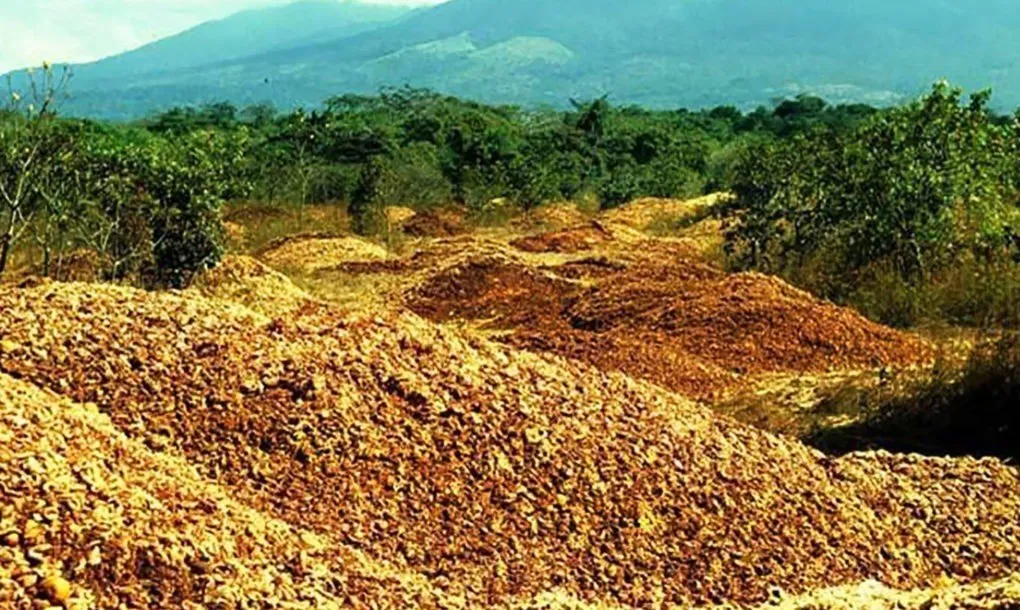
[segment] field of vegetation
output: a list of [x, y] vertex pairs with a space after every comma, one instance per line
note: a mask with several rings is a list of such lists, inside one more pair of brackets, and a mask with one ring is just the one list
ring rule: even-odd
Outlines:
[[654, 111], [597, 100], [574, 102], [570, 111], [492, 107], [410, 88], [334, 98], [312, 112], [218, 105], [176, 109], [127, 125], [60, 117], [68, 76], [43, 66], [0, 112], [0, 493], [0, 608], [491, 608], [504, 610], [667, 608], [1011, 608], [1020, 602], [1020, 338], [1020, 119], [991, 112], [988, 93], [965, 94], [944, 83], [901, 107], [833, 106], [810, 95], [778, 102], [772, 108]]

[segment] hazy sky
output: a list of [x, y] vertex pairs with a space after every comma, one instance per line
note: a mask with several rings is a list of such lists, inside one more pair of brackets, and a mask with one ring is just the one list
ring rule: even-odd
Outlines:
[[[0, 0], [0, 73], [16, 68], [39, 64], [45, 60], [53, 62], [80, 62], [93, 60], [137, 47], [211, 19], [220, 18], [243, 9], [285, 3], [285, 0]], [[370, 0], [377, 3], [418, 5], [436, 3], [440, 0]]]

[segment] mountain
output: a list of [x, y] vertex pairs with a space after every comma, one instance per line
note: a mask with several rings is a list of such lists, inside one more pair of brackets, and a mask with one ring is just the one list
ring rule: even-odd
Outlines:
[[291, 4], [241, 12], [223, 19], [204, 23], [176, 35], [165, 38], [131, 51], [82, 67], [90, 77], [115, 78], [156, 71], [176, 70], [253, 56], [314, 41], [328, 41], [350, 36], [394, 20], [410, 11], [407, 7], [326, 0], [302, 0]]
[[[241, 104], [269, 100], [282, 107], [319, 104], [326, 97], [346, 92], [374, 92], [381, 86], [411, 84], [490, 102], [561, 105], [569, 98], [610, 94], [614, 101], [658, 106], [708, 106], [727, 103], [746, 107], [809, 91], [836, 101], [895, 102], [923, 91], [934, 81], [944, 77], [969, 88], [994, 87], [1000, 107], [1020, 105], [1020, 48], [1013, 42], [1020, 20], [1014, 0], [984, 0], [978, 4], [957, 0], [859, 0], [853, 3], [833, 3], [828, 0], [525, 0], [452, 0], [432, 8], [338, 27], [328, 35], [300, 34], [300, 26], [265, 25], [273, 35], [255, 36], [259, 44], [232, 41], [223, 52], [201, 56], [202, 44], [169, 40], [77, 70], [72, 112], [107, 117], [133, 116], [167, 106], [229, 99]], [[273, 10], [283, 13], [315, 9], [352, 15], [370, 6], [354, 4], [302, 3]], [[262, 11], [203, 26], [182, 35], [198, 36], [234, 20], [255, 19]], [[108, 75], [122, 73], [130, 65], [131, 83], [119, 83]], [[161, 43], [187, 46], [173, 62], [161, 58], [177, 53]]]

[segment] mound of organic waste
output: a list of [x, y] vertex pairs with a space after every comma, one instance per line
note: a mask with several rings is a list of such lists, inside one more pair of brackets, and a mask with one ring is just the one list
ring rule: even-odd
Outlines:
[[[405, 315], [351, 320], [326, 309], [265, 324], [259, 317], [199, 298], [99, 286], [48, 284], [29, 288], [0, 288], [0, 370], [84, 402], [91, 402], [133, 441], [186, 458], [247, 506], [296, 528], [308, 528], [425, 578], [430, 585], [471, 607], [500, 604], [554, 590], [580, 599], [645, 606], [663, 603], [764, 602], [774, 586], [795, 593], [875, 579], [900, 589], [927, 585], [941, 578], [990, 579], [1020, 570], [1020, 475], [996, 460], [945, 460], [866, 455], [831, 460], [797, 443], [725, 420], [660, 389], [578, 363], [517, 352]], [[297, 564], [286, 549], [272, 566], [243, 558], [254, 550], [240, 527], [218, 547], [241, 560], [197, 564], [218, 578], [243, 578], [242, 570], [265, 570], [263, 583], [270, 592], [284, 569], [314, 580], [337, 564], [312, 558]], [[140, 559], [98, 568], [87, 584], [94, 591], [109, 591], [122, 579], [155, 588], [163, 578], [183, 578], [173, 561], [186, 561], [169, 540], [165, 559], [153, 544]], [[126, 523], [177, 515], [184, 532], [190, 518], [221, 519], [224, 504], [213, 494], [211, 506], [172, 489], [153, 494], [164, 503], [138, 500], [148, 511]], [[40, 471], [23, 457], [13, 457], [0, 485], [30, 493], [49, 493], [36, 482], [14, 485], [21, 470]], [[3, 418], [4, 448], [27, 427], [29, 440], [49, 427], [24, 415]], [[16, 448], [12, 455], [71, 455], [57, 431], [50, 440]], [[60, 541], [46, 552], [74, 567], [88, 546]], [[93, 475], [72, 470], [64, 476], [45, 475], [50, 486], [90, 485]], [[103, 515], [84, 507], [73, 522], [101, 536]], [[100, 510], [124, 511], [123, 502], [102, 502]], [[116, 532], [107, 540], [135, 541]], [[119, 461], [124, 450], [103, 451]]]
[[482, 257], [464, 257], [443, 267], [406, 296], [411, 310], [436, 322], [460, 319], [484, 322], [484, 327], [513, 331], [499, 338], [512, 346], [579, 359], [609, 371], [621, 371], [696, 398], [709, 398], [738, 387], [743, 375], [773, 372], [813, 372], [919, 364], [930, 358], [931, 351], [920, 338], [872, 323], [855, 312], [818, 299], [775, 278], [757, 274], [731, 274], [680, 254], [670, 247], [625, 263], [606, 259], [583, 259], [537, 268], [513, 256], [493, 254]]
[[336, 272], [357, 275], [402, 275], [408, 290], [416, 287], [421, 283], [441, 274], [445, 271], [473, 260], [477, 261], [493, 259], [511, 259], [518, 265], [519, 260], [513, 258], [513, 251], [504, 244], [493, 240], [481, 239], [474, 236], [460, 236], [456, 237], [431, 239], [420, 242], [410, 255], [374, 261], [350, 261], [329, 267], [318, 269], [319, 275], [327, 276], [331, 273]]
[[707, 399], [746, 386], [739, 375], [676, 348], [671, 337], [664, 333], [648, 331], [632, 333], [596, 333], [575, 329], [563, 324], [550, 326], [535, 328], [533, 324], [498, 339], [505, 344], [535, 352], [545, 352], [591, 364], [604, 371], [622, 371], [635, 378], [647, 380], [692, 398]]
[[290, 314], [302, 308], [314, 305], [317, 301], [311, 296], [295, 286], [290, 279], [255, 259], [247, 256], [232, 255], [226, 257], [217, 267], [204, 273], [198, 277], [191, 290], [207, 297], [241, 304], [257, 312], [270, 317], [276, 317]]
[[619, 273], [627, 268], [626, 264], [603, 257], [591, 257], [571, 261], [557, 265], [543, 267], [544, 271], [552, 272], [563, 277], [575, 280], [588, 280], [599, 279]]
[[[80, 249], [52, 256], [50, 272], [51, 277], [63, 281], [81, 281], [86, 282], [99, 281], [103, 275], [103, 271], [106, 267], [103, 256], [94, 250]], [[45, 271], [39, 267], [38, 272]]]
[[688, 200], [656, 198], [642, 198], [604, 212], [600, 215], [600, 220], [609, 223], [617, 223], [641, 230], [645, 229], [654, 222], [662, 220], [674, 221], [686, 218], [691, 218], [703, 213], [710, 208], [728, 200], [732, 196], [726, 193], [716, 193], [705, 196]]
[[822, 371], [845, 368], [911, 364], [922, 361], [929, 353], [921, 339], [868, 321], [854, 311], [825, 302], [774, 277], [751, 273], [666, 282], [649, 280], [641, 275], [616, 277], [576, 300], [567, 314], [573, 327], [599, 332], [614, 331], [625, 333], [649, 331], [666, 333], [679, 349], [723, 368], [740, 372], [793, 371]]
[[553, 203], [539, 206], [528, 211], [524, 214], [513, 219], [510, 224], [514, 228], [523, 232], [539, 229], [550, 230], [556, 230], [579, 225], [587, 221], [587, 217], [574, 203]]
[[512, 246], [522, 251], [538, 253], [545, 252], [572, 253], [590, 250], [595, 246], [613, 240], [613, 234], [597, 222], [593, 222], [586, 225], [574, 227], [569, 229], [520, 238], [511, 242]]
[[478, 258], [470, 258], [460, 264], [453, 265], [439, 272], [417, 290], [413, 296], [414, 312], [434, 320], [462, 319], [486, 320], [489, 328], [514, 328], [520, 325], [540, 325], [546, 319], [555, 323], [579, 288], [568, 281], [502, 256], [487, 256]]
[[236, 248], [243, 249], [246, 243], [248, 236], [248, 230], [246, 226], [237, 222], [225, 221], [223, 225], [225, 236], [229, 245]]
[[429, 237], [434, 238], [458, 236], [468, 231], [463, 213], [455, 210], [427, 210], [419, 212], [403, 223], [402, 229], [405, 234], [414, 237]]
[[911, 610], [931, 610], [937, 608], [946, 608], [974, 610], [1003, 610], [1015, 607], [1020, 597], [1020, 573], [1003, 579], [966, 585], [960, 585], [950, 581], [932, 584], [930, 588], [908, 591], [897, 591], [873, 580], [853, 586], [829, 588], [798, 596], [789, 596], [779, 593], [779, 598], [760, 610], [815, 610], [819, 609], [844, 610], [880, 610], [884, 609]]
[[310, 609], [350, 607], [404, 608], [436, 606], [437, 598], [423, 578], [405, 574], [336, 543], [329, 538], [296, 528], [236, 503], [224, 490], [210, 483], [185, 461], [153, 451], [138, 441], [129, 439], [92, 405], [81, 406], [0, 373], [0, 528], [0, 607], [10, 610], [57, 607], [85, 610], [101, 608], [219, 608], [281, 607]]
[[400, 227], [407, 221], [416, 215], [416, 211], [408, 207], [398, 206], [387, 206], [384, 211], [387, 222], [391, 227]]
[[299, 269], [310, 272], [352, 261], [375, 261], [388, 259], [389, 255], [384, 247], [357, 237], [298, 236], [274, 242], [259, 257], [275, 269]]

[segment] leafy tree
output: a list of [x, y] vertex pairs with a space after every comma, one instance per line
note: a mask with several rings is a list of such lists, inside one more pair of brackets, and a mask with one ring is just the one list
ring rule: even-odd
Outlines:
[[727, 233], [727, 246], [736, 264], [780, 272], [802, 269], [814, 259], [832, 296], [846, 295], [874, 269], [888, 266], [910, 285], [922, 285], [965, 257], [993, 260], [1009, 249], [1010, 228], [1016, 216], [1015, 134], [993, 121], [987, 109], [989, 92], [976, 93], [965, 103], [960, 90], [939, 82], [923, 100], [873, 115], [851, 132], [824, 125], [783, 141], [764, 141], [748, 148], [737, 162], [733, 190], [737, 196], [731, 207], [736, 220]]

